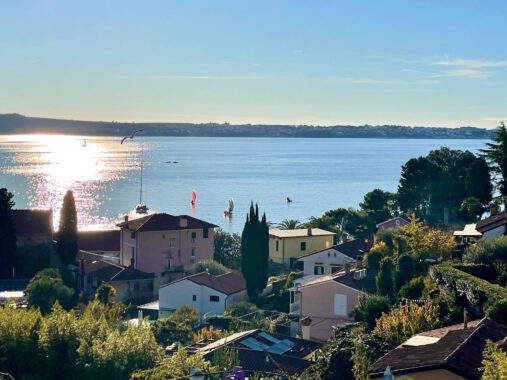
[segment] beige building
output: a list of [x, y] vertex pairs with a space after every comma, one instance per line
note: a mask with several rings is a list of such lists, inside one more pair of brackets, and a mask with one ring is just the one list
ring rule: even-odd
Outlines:
[[307, 229], [295, 229], [291, 230], [269, 229], [269, 258], [274, 262], [286, 265], [288, 267], [293, 267], [296, 260], [305, 255], [332, 247], [335, 233], [317, 228], [311, 228]]
[[181, 273], [195, 263], [200, 261], [213, 259], [214, 245], [214, 229], [216, 225], [185, 215], [175, 216], [163, 213], [157, 213], [130, 220], [126, 216], [126, 221], [117, 225], [121, 228], [120, 237], [120, 263], [124, 266], [132, 266], [137, 270], [158, 275], [165, 273], [171, 273], [176, 274]]
[[298, 319], [296, 330], [303, 338], [321, 341], [327, 341], [332, 335], [332, 326], [342, 326], [354, 321], [352, 313], [362, 294], [375, 292], [375, 280], [372, 274], [368, 274], [366, 269], [355, 269], [350, 271], [342, 271], [331, 275], [315, 276], [306, 276], [295, 281], [294, 287], [290, 289], [290, 315]]

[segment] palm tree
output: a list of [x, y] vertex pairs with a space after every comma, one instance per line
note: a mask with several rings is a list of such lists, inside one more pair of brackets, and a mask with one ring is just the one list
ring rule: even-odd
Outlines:
[[286, 230], [297, 229], [304, 227], [303, 226], [299, 220], [293, 219], [286, 219], [279, 223], [277, 227], [282, 230]]
[[[501, 122], [494, 135], [492, 138], [492, 142], [486, 144], [488, 148], [481, 150], [482, 157], [486, 159], [490, 166], [493, 172], [497, 174], [497, 186], [504, 204], [504, 211], [506, 211], [506, 219], [507, 217], [507, 130], [503, 121]], [[504, 235], [507, 235], [507, 219], [506, 221]]]

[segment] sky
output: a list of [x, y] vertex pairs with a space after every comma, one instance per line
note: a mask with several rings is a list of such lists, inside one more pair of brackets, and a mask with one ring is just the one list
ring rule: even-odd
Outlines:
[[507, 120], [507, 1], [430, 0], [336, 1], [326, 0], [159, 0], [82, 0], [17, 0], [0, 2], [0, 113], [19, 113], [32, 116], [90, 120], [193, 122], [336, 125], [386, 124], [453, 127], [470, 126], [493, 128], [502, 120]]

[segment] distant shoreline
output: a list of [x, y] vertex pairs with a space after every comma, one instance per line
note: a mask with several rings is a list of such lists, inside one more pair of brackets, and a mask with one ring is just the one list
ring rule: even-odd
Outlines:
[[334, 126], [284, 125], [260, 125], [242, 124], [242, 125], [210, 123], [195, 124], [191, 123], [129, 123], [94, 121], [83, 121], [29, 117], [17, 114], [0, 114], [0, 135], [48, 133], [82, 136], [126, 136], [134, 129], [143, 129], [145, 136], [196, 137], [242, 137], [291, 138], [368, 138], [391, 139], [490, 139], [493, 131], [484, 128], [468, 127], [453, 128], [439, 127], [415, 127], [392, 125], [380, 125], [376, 126], [366, 125], [361, 126], [339, 125]]

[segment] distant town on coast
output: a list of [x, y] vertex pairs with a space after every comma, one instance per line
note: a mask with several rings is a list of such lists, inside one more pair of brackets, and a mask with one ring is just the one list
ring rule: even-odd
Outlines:
[[207, 137], [282, 137], [305, 138], [403, 138], [426, 139], [491, 139], [492, 131], [485, 128], [481, 128], [465, 126], [460, 128], [386, 125], [362, 125], [358, 126], [344, 125], [324, 126], [302, 125], [267, 125], [216, 123], [180, 123], [176, 122], [138, 123], [117, 122], [113, 121], [91, 121], [69, 120], [34, 117], [15, 114], [0, 114], [0, 134], [52, 133], [93, 136], [122, 136], [130, 133], [134, 123], [139, 128], [143, 128], [143, 134], [149, 136], [184, 136]]

